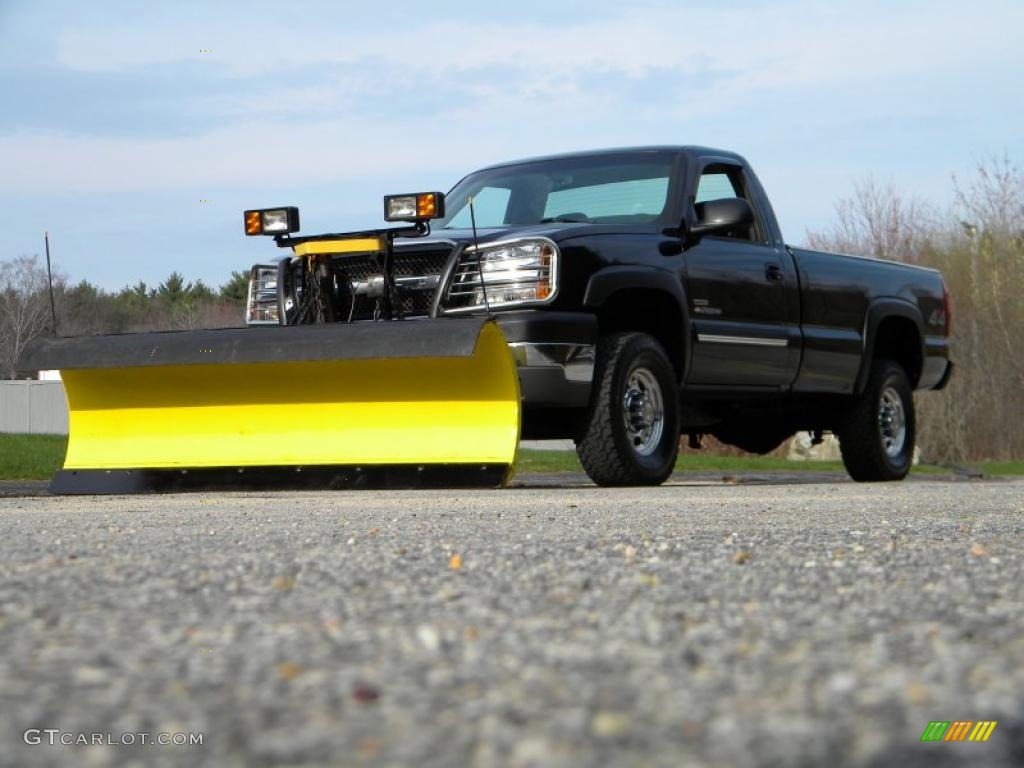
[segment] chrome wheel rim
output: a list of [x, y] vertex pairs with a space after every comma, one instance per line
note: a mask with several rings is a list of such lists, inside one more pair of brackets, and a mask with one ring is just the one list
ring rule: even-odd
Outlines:
[[878, 421], [882, 445], [888, 457], [894, 459], [900, 456], [904, 449], [907, 434], [906, 423], [906, 413], [902, 398], [897, 390], [892, 387], [887, 387], [882, 393], [879, 403]]
[[641, 456], [648, 456], [656, 450], [661, 440], [664, 428], [664, 401], [661, 389], [655, 376], [646, 368], [639, 367], [631, 371], [628, 377], [623, 398], [623, 416], [627, 436], [635, 453]]

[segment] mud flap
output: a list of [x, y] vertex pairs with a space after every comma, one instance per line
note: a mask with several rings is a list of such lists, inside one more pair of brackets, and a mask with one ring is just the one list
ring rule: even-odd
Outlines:
[[519, 437], [520, 401], [515, 363], [496, 323], [482, 319], [442, 319], [141, 334], [44, 340], [20, 361], [21, 368], [60, 369], [69, 404], [69, 444], [63, 469], [50, 488], [55, 493], [126, 493], [238, 488], [402, 487], [502, 485], [510, 474]]

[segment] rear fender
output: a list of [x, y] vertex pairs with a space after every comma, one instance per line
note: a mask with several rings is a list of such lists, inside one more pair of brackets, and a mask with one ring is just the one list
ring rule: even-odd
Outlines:
[[[924, 360], [924, 323], [919, 309], [909, 301], [895, 298], [880, 298], [872, 301], [868, 308], [865, 319], [863, 356], [854, 389], [855, 394], [861, 394], [866, 386], [878, 341], [878, 330], [883, 321], [893, 317], [905, 318], [913, 322], [918, 332], [921, 359]], [[912, 380], [911, 385], [916, 386], [917, 382]]]

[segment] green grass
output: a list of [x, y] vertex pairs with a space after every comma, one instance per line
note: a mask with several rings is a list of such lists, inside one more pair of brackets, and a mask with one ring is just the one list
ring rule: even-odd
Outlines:
[[[728, 457], [688, 453], [680, 456], [675, 468], [680, 471], [720, 472], [724, 473], [788, 471], [846, 472], [840, 461], [792, 461], [782, 458], [751, 456]], [[567, 451], [519, 450], [517, 471], [546, 473], [583, 471], [574, 452]], [[973, 462], [964, 466], [978, 469], [987, 475], [1024, 475], [1024, 461], [1010, 462]], [[919, 474], [942, 475], [953, 474], [953, 470], [946, 467], [922, 464], [913, 468], [913, 472]]]
[[978, 466], [987, 475], [994, 475], [1009, 476], [1024, 475], [1024, 461], [1007, 461], [1005, 462], [984, 462], [978, 465], [968, 465], [971, 466]]
[[0, 480], [14, 480], [31, 479], [38, 480], [49, 479], [62, 464], [66, 450], [67, 440], [64, 436], [48, 435], [0, 434]]
[[[62, 464], [66, 447], [66, 438], [60, 436], [40, 435], [0, 434], [0, 480], [48, 480]], [[730, 473], [742, 472], [801, 471], [844, 472], [841, 462], [802, 462], [770, 457], [751, 456], [729, 457], [689, 453], [680, 457], [677, 468], [682, 471], [696, 471]], [[570, 451], [524, 450], [519, 451], [516, 471], [544, 473], [583, 471], [575, 454]], [[1001, 476], [1024, 475], [1024, 461], [980, 462], [965, 465], [980, 470], [986, 475]], [[914, 473], [931, 474], [953, 474], [949, 468], [928, 465], [914, 467]]]

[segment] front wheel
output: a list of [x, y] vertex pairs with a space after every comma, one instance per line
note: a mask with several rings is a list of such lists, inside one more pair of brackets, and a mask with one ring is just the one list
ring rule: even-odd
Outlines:
[[843, 419], [837, 434], [844, 464], [851, 478], [861, 482], [902, 480], [911, 469], [916, 436], [916, 424], [911, 385], [903, 367], [891, 361], [880, 360], [873, 363], [865, 390]]
[[609, 334], [599, 341], [590, 410], [583, 436], [577, 443], [577, 453], [585, 471], [594, 482], [603, 486], [658, 485], [665, 481], [673, 470], [678, 451], [679, 433], [679, 395], [674, 370], [662, 346], [651, 335], [630, 332]]

